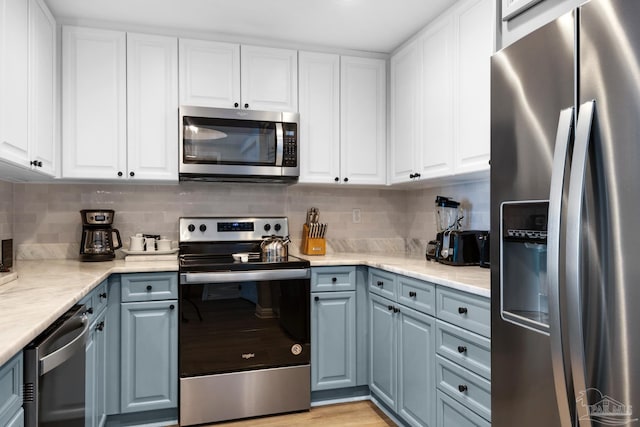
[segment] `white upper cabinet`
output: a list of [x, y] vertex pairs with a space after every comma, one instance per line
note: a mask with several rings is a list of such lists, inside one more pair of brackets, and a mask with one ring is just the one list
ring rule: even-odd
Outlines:
[[340, 173], [340, 56], [332, 54], [301, 52], [299, 54], [299, 98], [300, 120], [299, 138], [300, 146], [300, 172], [299, 183], [332, 183], [339, 179]]
[[186, 39], [180, 39], [179, 44], [180, 70], [180, 105], [227, 108], [238, 108], [241, 102], [240, 93], [240, 45], [238, 44]]
[[494, 14], [494, 2], [490, 0], [472, 0], [455, 15], [455, 26], [458, 38], [457, 63], [457, 107], [454, 116], [457, 120], [456, 151], [454, 156], [456, 173], [464, 173], [485, 170], [489, 170], [490, 142], [490, 58], [493, 52], [494, 36], [493, 26]]
[[378, 59], [341, 56], [341, 63], [341, 179], [342, 183], [365, 184], [386, 184], [386, 61]]
[[178, 181], [178, 48], [177, 39], [173, 37], [156, 36], [127, 33], [127, 172], [137, 179]]
[[276, 111], [298, 111], [297, 50], [260, 47], [200, 40], [181, 39], [179, 47], [180, 65], [180, 105]]
[[279, 111], [298, 112], [297, 50], [260, 47], [242, 45], [241, 50], [241, 87], [242, 107], [255, 110]]
[[178, 77], [177, 38], [152, 36], [89, 28], [63, 27], [63, 55], [62, 59], [63, 79], [63, 178], [123, 180], [147, 180], [178, 181]]
[[64, 26], [62, 32], [62, 142], [62, 178], [113, 179], [125, 176], [126, 168], [126, 37], [124, 32], [87, 28]]

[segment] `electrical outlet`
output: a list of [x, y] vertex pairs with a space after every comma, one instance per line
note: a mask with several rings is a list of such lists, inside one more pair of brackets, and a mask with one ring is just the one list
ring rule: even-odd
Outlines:
[[359, 208], [356, 208], [352, 209], [352, 222], [355, 223], [360, 223], [361, 221], [361, 211]]

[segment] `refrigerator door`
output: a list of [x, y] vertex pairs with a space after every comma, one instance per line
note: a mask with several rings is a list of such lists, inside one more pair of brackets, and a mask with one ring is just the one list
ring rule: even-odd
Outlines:
[[[501, 204], [506, 201], [549, 200], [551, 174], [560, 113], [575, 104], [574, 83], [574, 17], [569, 14], [549, 24], [496, 54], [492, 59], [491, 194], [491, 235], [493, 239], [500, 235], [501, 227], [500, 220]], [[517, 425], [521, 427], [561, 426], [552, 368], [550, 336], [504, 321], [500, 313], [500, 268], [491, 268], [492, 313], [492, 427], [510, 427]], [[501, 244], [491, 244], [491, 259], [500, 259]]]
[[573, 159], [585, 158], [585, 170], [575, 177], [584, 179], [575, 185], [572, 170], [570, 199], [575, 201], [573, 209], [579, 211], [578, 223], [567, 234], [567, 260], [576, 265], [567, 268], [568, 290], [576, 293], [580, 311], [571, 321], [573, 325], [581, 321], [583, 348], [572, 348], [572, 362], [575, 374], [576, 402], [581, 420], [579, 425], [629, 425], [640, 417], [640, 309], [640, 263], [638, 259], [640, 196], [640, 45], [640, 3], [636, 0], [595, 0], [580, 8], [580, 104], [596, 100], [589, 140], [577, 141]]

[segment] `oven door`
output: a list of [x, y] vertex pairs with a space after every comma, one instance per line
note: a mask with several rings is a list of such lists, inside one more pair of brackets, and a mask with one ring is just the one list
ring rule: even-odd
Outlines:
[[265, 270], [245, 272], [230, 272], [181, 274], [180, 301], [179, 365], [181, 378], [303, 365], [310, 364], [310, 269], [288, 269], [284, 270]]

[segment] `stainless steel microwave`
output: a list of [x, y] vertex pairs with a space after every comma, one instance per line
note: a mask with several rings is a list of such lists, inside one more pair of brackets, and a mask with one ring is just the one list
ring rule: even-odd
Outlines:
[[237, 181], [260, 182], [265, 181], [291, 183], [297, 181], [299, 174], [299, 151], [298, 140], [299, 114], [276, 112], [182, 106], [180, 110], [180, 154], [179, 173], [180, 180], [223, 181]]

